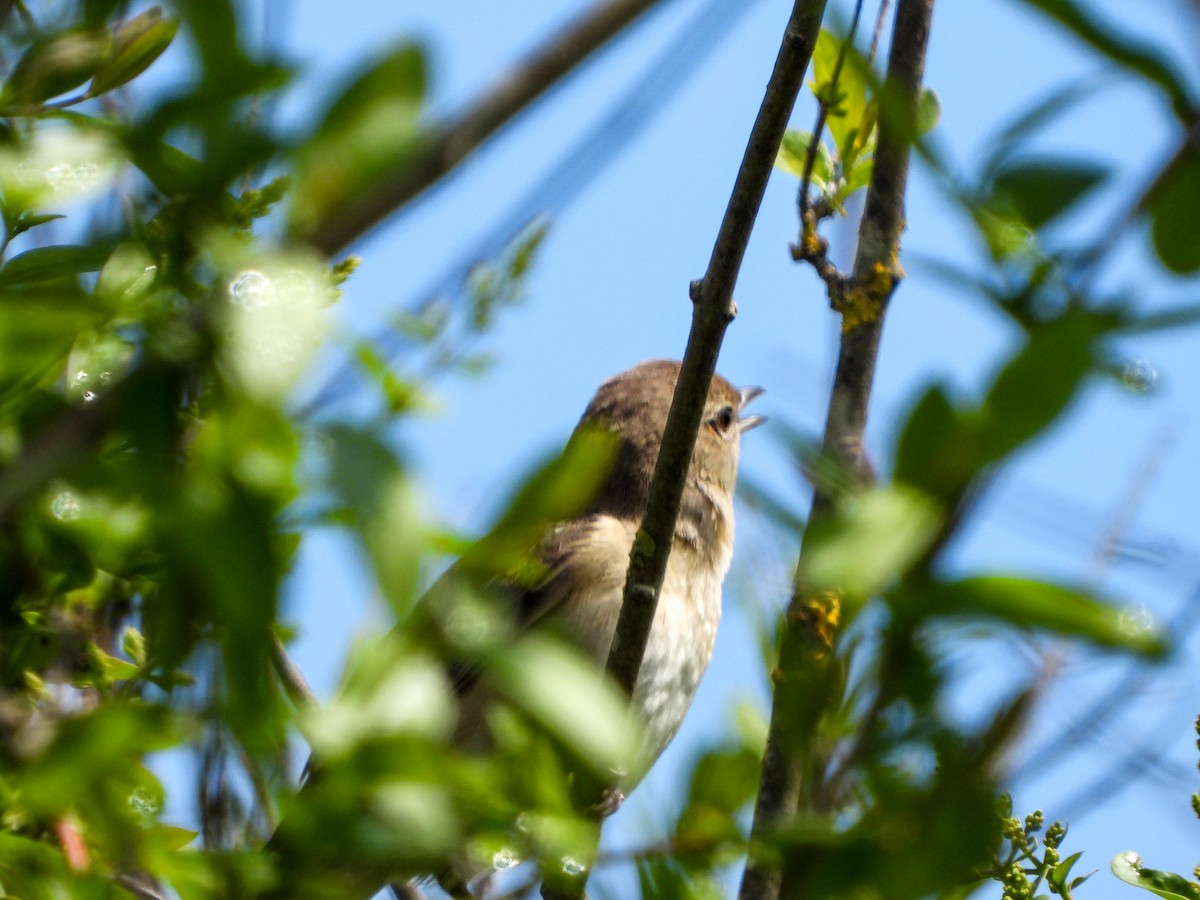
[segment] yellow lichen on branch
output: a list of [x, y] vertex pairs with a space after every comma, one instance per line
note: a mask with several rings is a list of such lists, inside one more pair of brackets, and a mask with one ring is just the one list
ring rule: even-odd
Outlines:
[[851, 331], [865, 324], [876, 321], [881, 313], [904, 273], [895, 259], [889, 263], [878, 262], [873, 265], [869, 278], [861, 282], [853, 282], [832, 298], [832, 306], [842, 317], [842, 333]]

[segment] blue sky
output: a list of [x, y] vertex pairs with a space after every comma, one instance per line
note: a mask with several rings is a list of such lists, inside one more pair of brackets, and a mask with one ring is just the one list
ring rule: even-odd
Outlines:
[[[519, 473], [565, 439], [598, 382], [642, 359], [681, 355], [690, 319], [687, 284], [702, 274], [790, 6], [785, 0], [731, 0], [720, 7], [728, 23], [676, 92], [657, 102], [648, 123], [554, 218], [522, 306], [505, 314], [485, 345], [498, 359], [484, 379], [445, 378], [436, 383], [437, 411], [400, 432], [436, 518], [469, 531], [486, 523]], [[1128, 342], [1121, 356], [1153, 367], [1158, 380], [1148, 395], [1097, 382], [1054, 433], [1024, 452], [955, 547], [952, 564], [966, 569], [1003, 568], [1078, 580], [1096, 576], [1095, 549], [1148, 458], [1159, 466], [1137, 501], [1129, 537], [1170, 543], [1158, 565], [1116, 564], [1103, 573], [1103, 589], [1165, 618], [1176, 612], [1200, 577], [1194, 538], [1200, 495], [1194, 391], [1200, 371], [1192, 333]], [[673, 0], [476, 154], [460, 173], [354, 247], [364, 262], [347, 286], [340, 313], [347, 330], [369, 331], [393, 309], [413, 303], [492, 228], [623, 94], [710, 0]], [[1194, 638], [1122, 708], [1116, 726], [1060, 755], [1063, 763], [1016, 784], [1016, 807], [1072, 816], [1066, 851], [1086, 850], [1082, 869], [1103, 868], [1083, 896], [1133, 895], [1105, 871], [1113, 853], [1138, 848], [1152, 866], [1190, 872], [1200, 831], [1187, 800], [1196, 785], [1191, 727], [1195, 712]], [[272, 40], [302, 71], [278, 115], [298, 123], [322, 105], [344, 73], [366, 54], [415, 37], [431, 52], [431, 114], [455, 110], [585, 3], [575, 0], [407, 4], [343, 0], [334, 15], [326, 3], [273, 3]], [[943, 199], [928, 172], [918, 166], [911, 177], [903, 261], [909, 273], [889, 311], [867, 440], [873, 458], [886, 461], [897, 426], [920, 388], [936, 378], [969, 393], [986, 379], [1017, 335], [983, 302], [932, 278], [920, 257], [973, 265], [982, 258], [967, 222]], [[794, 179], [778, 171], [769, 187], [737, 288], [740, 315], [728, 331], [719, 368], [733, 382], [767, 387], [760, 411], [815, 434], [821, 426], [838, 331], [815, 276], [787, 256], [796, 228]], [[1096, 63], [1016, 0], [943, 1], [935, 13], [926, 81], [941, 97], [940, 146], [963, 172], [987, 150], [989, 137], [1031, 103], [1067, 82], [1096, 78]], [[714, 662], [678, 740], [606, 830], [610, 846], [628, 845], [656, 832], [692, 755], [728, 734], [739, 701], [767, 709], [765, 686], [759, 681], [757, 619], [782, 608], [795, 547], [771, 545], [745, 516]], [[1037, 146], [1046, 152], [1077, 153], [1114, 165], [1116, 186], [1064, 224], [1062, 234], [1093, 234], [1173, 146], [1166, 113], [1147, 92], [1119, 78], [1044, 134]], [[295, 657], [321, 693], [331, 691], [352, 636], [384, 625], [362, 562], [335, 533], [308, 537], [289, 591], [289, 614], [299, 627]], [[1031, 675], [1031, 654], [1012, 641], [985, 639], [946, 654], [962, 682], [947, 712], [973, 721], [1008, 687]], [[1065, 646], [1061, 679], [1048, 693], [1031, 746], [1075, 716], [1128, 670], [1120, 659]], [[1199, 26], [1180, 0], [1133, 4], [1104, 0], [1090, 5], [1161, 46], [1172, 47], [1194, 77]], [[1142, 780], [1096, 807], [1062, 808], [1116, 756], [1146, 741], [1176, 762], [1166, 777]], [[1152, 303], [1194, 296], [1196, 285], [1166, 276], [1151, 260], [1143, 233], [1127, 237], [1105, 278]], [[742, 471], [806, 508], [805, 496], [768, 426], [749, 435]], [[850, 231], [836, 222], [827, 233], [844, 260]], [[813, 104], [801, 101], [792, 125], [811, 128]]]

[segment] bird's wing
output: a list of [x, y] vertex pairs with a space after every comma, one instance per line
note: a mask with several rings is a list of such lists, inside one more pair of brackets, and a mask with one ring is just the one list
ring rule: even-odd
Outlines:
[[[595, 529], [598, 517], [590, 516], [557, 525], [543, 540], [537, 550], [537, 556], [545, 567], [545, 575], [534, 585], [524, 585], [512, 579], [501, 577], [490, 578], [484, 589], [489, 598], [505, 608], [517, 633], [521, 633], [535, 626], [566, 599], [580, 576], [579, 565], [588, 555], [579, 551]], [[479, 660], [453, 661], [448, 668], [452, 684], [457, 694], [461, 696], [477, 682], [481, 669]], [[460, 576], [453, 566], [439, 581]]]

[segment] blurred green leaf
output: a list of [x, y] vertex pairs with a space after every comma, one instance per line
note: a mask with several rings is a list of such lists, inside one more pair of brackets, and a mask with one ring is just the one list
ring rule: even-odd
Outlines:
[[603, 427], [580, 427], [574, 433], [561, 454], [540, 467], [520, 485], [496, 525], [463, 557], [462, 565], [475, 572], [504, 573], [525, 567], [529, 554], [541, 539], [549, 526], [575, 518], [592, 502], [614, 463], [619, 448], [617, 436]]
[[1080, 102], [1091, 97], [1096, 91], [1108, 86], [1112, 80], [1107, 72], [1099, 72], [1089, 77], [1072, 80], [1054, 91], [1030, 108], [1023, 111], [993, 139], [986, 142], [990, 150], [979, 167], [981, 180], [991, 181], [997, 173], [1029, 139], [1038, 130], [1045, 127]]
[[935, 385], [928, 388], [915, 405], [904, 424], [895, 452], [894, 479], [916, 488], [948, 505], [953, 505], [961, 492], [975, 475], [979, 464], [979, 437], [969, 425], [965, 414], [957, 408], [944, 387]]
[[62, 214], [37, 214], [26, 211], [20, 214], [16, 220], [9, 226], [9, 235], [10, 239], [41, 224], [64, 218]]
[[160, 7], [153, 7], [121, 24], [113, 34], [111, 50], [95, 72], [88, 92], [93, 96], [105, 93], [129, 82], [146, 70], [168, 47], [178, 31], [179, 21], [172, 17], [163, 18]]
[[107, 32], [80, 30], [71, 30], [34, 43], [29, 47], [13, 68], [0, 95], [0, 103], [8, 105], [31, 106], [47, 101], [81, 85], [93, 75], [108, 51], [109, 39]]
[[808, 525], [798, 578], [811, 590], [831, 590], [858, 598], [872, 597], [900, 575], [928, 549], [940, 526], [941, 516], [935, 504], [918, 492], [901, 486], [850, 493], [831, 516], [813, 518]]
[[422, 144], [425, 138], [419, 119], [425, 96], [426, 64], [424, 51], [415, 44], [402, 44], [364, 71], [330, 104], [322, 122], [298, 153], [291, 219], [293, 229], [305, 233], [338, 206], [356, 200], [372, 190], [376, 180], [398, 169]]
[[943, 614], [984, 615], [998, 618], [1024, 628], [1037, 628], [1084, 639], [1100, 645], [1129, 650], [1148, 656], [1161, 656], [1167, 649], [1166, 637], [1144, 611], [1116, 606], [1098, 599], [1088, 591], [1030, 579], [996, 575], [935, 582], [922, 587], [919, 596], [912, 598], [924, 608], [935, 609]]
[[982, 441], [980, 465], [998, 460], [1041, 433], [1055, 422], [1076, 396], [1085, 377], [1095, 365], [1098, 325], [1090, 316], [1081, 313], [1066, 316], [1055, 322], [1044, 324], [1030, 333], [1025, 347], [1001, 369], [987, 394], [980, 412]]
[[15, 382], [34, 384], [65, 361], [67, 353], [79, 334], [96, 326], [110, 314], [106, 309], [81, 293], [77, 286], [37, 285], [16, 290], [0, 291], [0, 384]]
[[149, 178], [156, 188], [168, 198], [196, 191], [204, 176], [204, 165], [200, 160], [165, 142], [147, 142], [131, 134], [129, 141], [130, 161]]
[[64, 720], [47, 750], [28, 765], [19, 777], [22, 801], [34, 810], [51, 815], [67, 813], [89, 797], [102, 804], [110, 800], [118, 801], [117, 815], [129, 815], [128, 793], [143, 783], [146, 774], [139, 761], [141, 754], [170, 747], [177, 738], [175, 726], [163, 708], [111, 702], [91, 712]]
[[936, 92], [929, 88], [923, 88], [919, 98], [916, 119], [917, 134], [922, 136], [934, 130], [940, 119], [941, 113], [941, 107], [940, 100]]
[[1154, 247], [1159, 258], [1168, 269], [1178, 274], [1189, 274], [1200, 270], [1200, 233], [1195, 226], [1195, 212], [1200, 202], [1200, 153], [1188, 153], [1169, 169], [1160, 180], [1148, 200], [1148, 207], [1152, 222], [1152, 235]]
[[995, 177], [994, 192], [1001, 202], [1009, 202], [1028, 226], [1037, 229], [1063, 214], [1089, 192], [1101, 185], [1107, 179], [1109, 172], [1106, 166], [1075, 159], [1055, 159], [1046, 158], [1012, 162], [1004, 166]]
[[606, 782], [614, 771], [633, 774], [644, 772], [647, 761], [640, 756], [640, 724], [635, 721], [626, 697], [606, 679], [596, 663], [562, 642], [547, 635], [529, 634], [497, 652], [487, 665], [487, 683], [542, 725]]
[[399, 458], [384, 442], [370, 432], [343, 427], [329, 430], [332, 485], [348, 508], [370, 556], [385, 598], [400, 617], [406, 615], [418, 599], [423, 560], [429, 549], [426, 533], [420, 522], [418, 495]]
[[1200, 304], [1186, 304], [1159, 310], [1141, 315], [1131, 314], [1115, 329], [1119, 334], [1143, 334], [1180, 329], [1200, 324]]
[[127, 624], [122, 636], [122, 651], [139, 667], [144, 666], [146, 661], [146, 644], [144, 636], [133, 626]]
[[83, 273], [100, 271], [112, 251], [112, 247], [97, 245], [60, 245], [34, 248], [12, 257], [0, 270], [0, 290], [45, 281], [69, 278]]

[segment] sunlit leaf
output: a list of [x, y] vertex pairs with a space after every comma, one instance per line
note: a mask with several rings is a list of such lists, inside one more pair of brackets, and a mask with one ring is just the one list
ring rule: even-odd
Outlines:
[[89, 91], [93, 95], [99, 95], [131, 81], [151, 65], [170, 45], [178, 29], [178, 20], [172, 17], [163, 17], [160, 7], [153, 7], [123, 23], [113, 34], [111, 51], [95, 71]]
[[92, 245], [61, 245], [35, 248], [14, 256], [0, 268], [0, 290], [49, 280], [68, 278], [82, 273], [99, 271], [111, 253], [111, 247]]
[[1113, 857], [1110, 866], [1112, 871], [1121, 881], [1169, 900], [1196, 900], [1200, 895], [1200, 884], [1173, 873], [1143, 867], [1140, 855], [1134, 852], [1122, 852]]
[[614, 685], [606, 680], [596, 664], [557, 640], [534, 634], [525, 637], [489, 660], [488, 683], [537, 721], [567, 746], [599, 776], [609, 779], [612, 771], [635, 773], [644, 771], [646, 761], [640, 758], [640, 728], [632, 716], [627, 699]]
[[[803, 177], [807, 156], [812, 139], [811, 132], [789, 129], [785, 134], [776, 159], [776, 166], [798, 177]], [[833, 164], [830, 154], [824, 143], [817, 143], [812, 175], [812, 183], [819, 190], [824, 190], [832, 174]]]
[[940, 120], [941, 112], [941, 105], [940, 100], [936, 92], [929, 88], [923, 88], [918, 101], [918, 106], [916, 118], [917, 135], [925, 135], [932, 131]]
[[393, 50], [356, 78], [330, 105], [323, 121], [302, 149], [297, 162], [296, 185], [291, 213], [293, 227], [303, 232], [311, 228], [336, 207], [362, 197], [384, 173], [394, 171], [420, 147], [425, 138], [419, 119], [425, 95], [426, 65], [424, 53], [416, 44], [404, 44]]
[[805, 585], [815, 590], [831, 590], [859, 597], [871, 597], [899, 575], [928, 548], [940, 525], [940, 514], [932, 502], [918, 492], [899, 487], [873, 489], [849, 495], [832, 515], [811, 520], [806, 535], [800, 575]]

